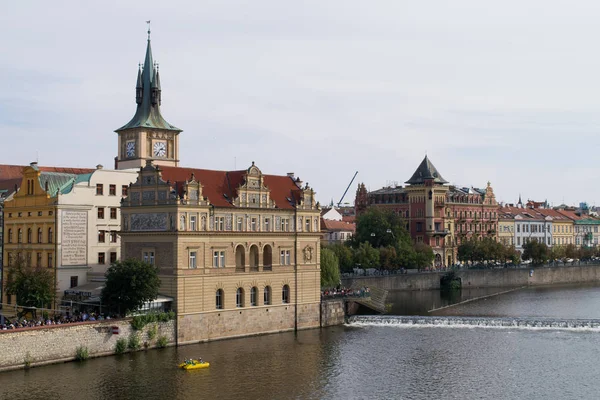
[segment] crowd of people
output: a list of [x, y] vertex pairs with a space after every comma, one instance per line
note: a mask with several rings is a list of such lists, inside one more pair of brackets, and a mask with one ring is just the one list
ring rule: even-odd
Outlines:
[[59, 325], [82, 322], [107, 320], [115, 318], [108, 315], [92, 313], [83, 313], [76, 315], [56, 315], [52, 317], [48, 316], [27, 319], [25, 318], [18, 318], [13, 320], [5, 319], [4, 323], [0, 325], [0, 330], [8, 330], [44, 326]]
[[365, 286], [357, 289], [352, 288], [338, 287], [333, 289], [329, 289], [322, 291], [321, 296], [323, 298], [328, 298], [351, 297], [365, 297], [370, 296], [370, 288]]

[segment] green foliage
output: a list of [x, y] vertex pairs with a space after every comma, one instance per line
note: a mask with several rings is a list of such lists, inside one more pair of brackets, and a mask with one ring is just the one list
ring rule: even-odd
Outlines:
[[506, 246], [499, 242], [497, 242], [491, 238], [485, 238], [481, 240], [473, 239], [465, 241], [458, 246], [458, 252], [457, 256], [459, 261], [473, 263], [489, 261], [511, 262], [517, 265], [520, 261], [520, 256], [513, 246]]
[[372, 207], [357, 218], [357, 229], [352, 241], [355, 248], [364, 242], [368, 242], [374, 248], [386, 247], [391, 246], [396, 247], [398, 241], [406, 241], [411, 242], [410, 236], [406, 229], [406, 221], [396, 214], [389, 211], [385, 211]]
[[75, 357], [77, 361], [84, 361], [88, 359], [89, 357], [89, 355], [88, 348], [84, 346], [78, 346], [76, 350], [76, 354]]
[[388, 247], [383, 247], [379, 249], [380, 259], [380, 264], [383, 269], [387, 270], [391, 270], [396, 269], [397, 265], [397, 256], [396, 249], [392, 246], [386, 246]]
[[166, 336], [159, 336], [157, 340], [157, 346], [160, 348], [164, 348], [167, 346], [168, 342], [168, 340]]
[[128, 343], [126, 338], [119, 338], [116, 343], [115, 348], [115, 353], [118, 354], [122, 354], [126, 351]]
[[435, 256], [431, 247], [426, 244], [422, 243], [417, 243], [415, 246], [415, 257], [414, 266], [420, 269], [425, 268], [431, 266]]
[[144, 303], [153, 300], [157, 297], [160, 284], [157, 267], [151, 264], [143, 262], [139, 260], [131, 259], [120, 262], [113, 263], [106, 273], [106, 281], [105, 286], [102, 291], [102, 303], [110, 307], [112, 311], [124, 316], [129, 312], [133, 312], [141, 308]]
[[141, 347], [141, 343], [140, 339], [136, 333], [132, 333], [129, 337], [128, 344], [127, 342], [127, 347], [131, 350], [139, 350]]
[[547, 262], [550, 254], [550, 252], [546, 244], [538, 242], [535, 238], [523, 245], [523, 253], [522, 257], [525, 261], [531, 259], [533, 264], [539, 265]]
[[565, 258], [566, 258], [566, 246], [556, 245], [551, 248], [550, 253], [550, 259], [553, 260], [561, 260]]
[[321, 269], [321, 287], [335, 287], [340, 283], [340, 279], [339, 262], [337, 257], [333, 251], [325, 247], [321, 249], [320, 261]]
[[356, 265], [358, 265], [362, 268], [378, 268], [379, 266], [380, 257], [378, 249], [372, 247], [372, 245], [368, 242], [362, 242], [354, 252], [354, 258]]
[[157, 336], [158, 330], [158, 326], [156, 325], [152, 325], [148, 330], [147, 334], [148, 338], [148, 340], [152, 341]]
[[333, 251], [338, 258], [339, 266], [341, 272], [352, 272], [355, 265], [351, 248], [347, 245], [338, 243], [327, 246], [327, 248]]
[[567, 244], [565, 248], [565, 257], [573, 259], [578, 258], [578, 250], [574, 244]]
[[19, 305], [27, 307], [36, 307], [41, 308], [49, 306], [55, 298], [56, 291], [55, 288], [55, 281], [52, 269], [28, 266], [23, 258], [19, 256], [12, 265], [7, 267], [7, 276], [6, 293], [12, 295], [16, 295], [17, 299]]
[[442, 276], [440, 280], [440, 287], [442, 291], [456, 291], [461, 289], [461, 281], [454, 271], [449, 271]]
[[167, 312], [154, 312], [146, 314], [137, 315], [132, 318], [131, 323], [133, 329], [137, 331], [143, 329], [147, 325], [152, 323], [161, 322], [167, 322], [171, 320], [175, 319], [175, 314], [172, 310]]

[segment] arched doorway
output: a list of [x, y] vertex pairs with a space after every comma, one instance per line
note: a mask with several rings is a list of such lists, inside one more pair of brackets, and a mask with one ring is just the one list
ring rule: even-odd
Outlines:
[[258, 248], [255, 244], [250, 247], [250, 257], [249, 261], [250, 265], [250, 270], [253, 271], [258, 271], [259, 259], [259, 253]]
[[272, 249], [270, 245], [265, 245], [263, 249], [263, 269], [267, 271], [272, 269]]
[[435, 267], [437, 268], [441, 268], [442, 264], [442, 258], [440, 254], [436, 254], [435, 257]]
[[236, 248], [235, 256], [236, 262], [236, 272], [244, 272], [245, 266], [245, 251], [243, 245], [238, 245]]

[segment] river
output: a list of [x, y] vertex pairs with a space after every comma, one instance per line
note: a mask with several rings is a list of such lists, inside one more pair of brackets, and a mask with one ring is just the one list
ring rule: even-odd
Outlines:
[[[418, 305], [394, 304], [393, 313], [430, 315], [430, 318], [385, 316], [381, 318], [360, 317], [350, 325], [322, 329], [221, 341], [93, 359], [80, 363], [66, 363], [0, 374], [0, 398], [5, 399], [19, 398], [36, 399], [307, 399], [513, 399], [598, 398], [600, 366], [600, 286], [567, 286], [563, 287], [526, 288], [427, 313], [429, 309], [448, 304], [437, 292], [391, 293], [390, 300], [403, 302], [408, 297]], [[206, 370], [186, 371], [174, 367], [181, 359], [198, 356], [210, 361], [212, 366]], [[490, 291], [464, 293], [462, 299], [488, 295]]]

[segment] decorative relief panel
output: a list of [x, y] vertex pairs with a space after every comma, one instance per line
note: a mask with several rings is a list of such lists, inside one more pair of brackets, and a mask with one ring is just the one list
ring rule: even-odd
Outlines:
[[299, 229], [297, 230], [302, 231], [303, 223], [303, 217], [299, 217], [298, 220], [298, 225]]
[[210, 230], [214, 230], [214, 216], [212, 216], [209, 218]]
[[138, 192], [132, 192], [131, 195], [131, 201], [134, 202], [139, 202], [140, 200], [140, 193]]
[[147, 185], [152, 185], [156, 183], [156, 180], [154, 176], [148, 176], [144, 177], [143, 183]]
[[137, 214], [135, 213], [130, 216], [131, 222], [130, 221], [131, 231], [145, 231], [160, 230], [164, 231], [167, 230], [167, 213], [151, 213]]
[[231, 231], [232, 229], [232, 216], [233, 215], [229, 214], [225, 216], [225, 230], [227, 231]]
[[262, 204], [263, 206], [267, 206], [267, 196], [266, 194], [262, 194]]
[[241, 197], [242, 204], [245, 204], [246, 202], [246, 198], [247, 198], [245, 193], [243, 193]]
[[202, 214], [201, 219], [201, 229], [202, 231], [206, 231], [207, 225], [206, 226], [207, 218], [206, 214]]
[[142, 200], [145, 201], [154, 201], [155, 199], [155, 191], [153, 190], [149, 190], [147, 191], [143, 191], [142, 196]]
[[249, 197], [249, 204], [252, 205], [258, 205], [259, 203], [259, 195], [257, 194], [250, 194]]
[[191, 189], [189, 195], [189, 199], [193, 200], [197, 200], [198, 198], [198, 190], [196, 189]]
[[279, 216], [275, 217], [275, 231], [281, 231], [281, 218], [282, 217]]
[[159, 191], [158, 194], [158, 200], [161, 201], [165, 201], [167, 198], [167, 191]]

